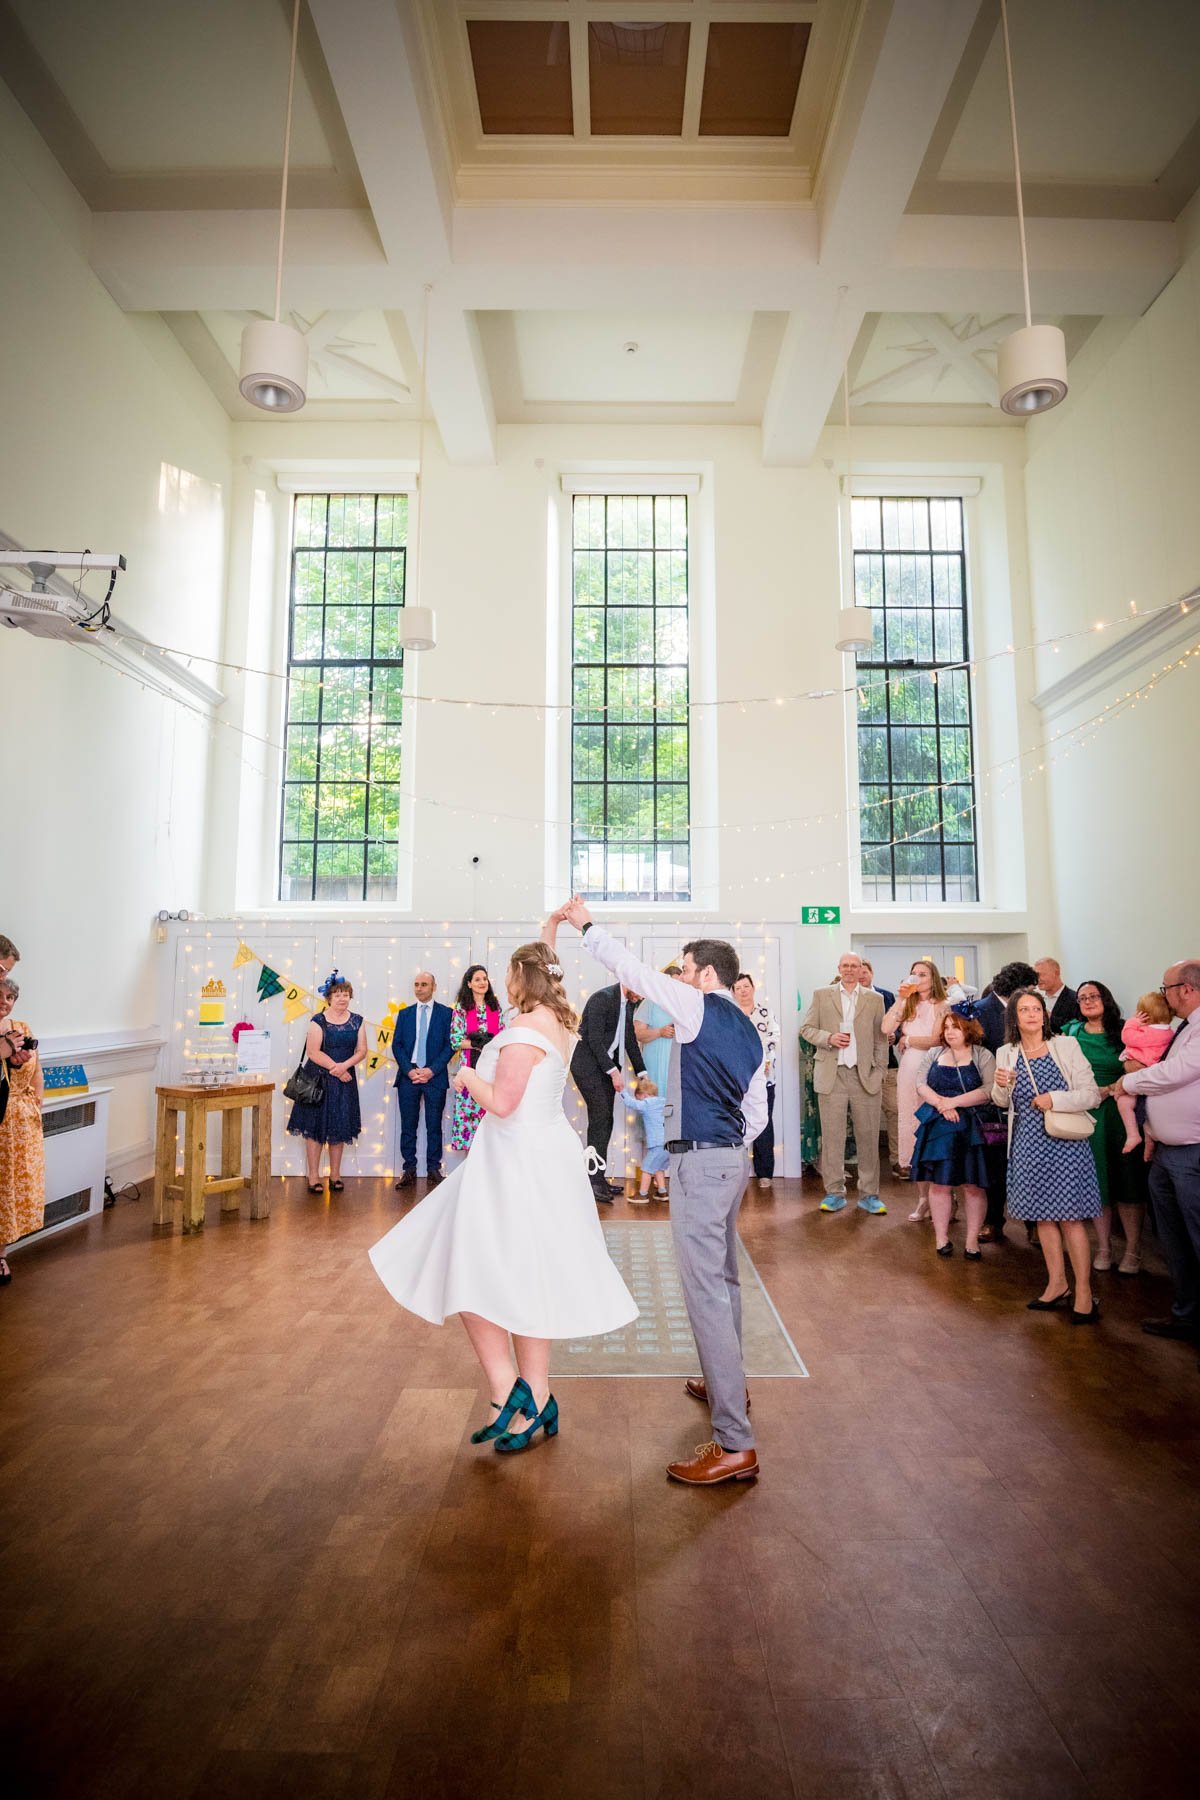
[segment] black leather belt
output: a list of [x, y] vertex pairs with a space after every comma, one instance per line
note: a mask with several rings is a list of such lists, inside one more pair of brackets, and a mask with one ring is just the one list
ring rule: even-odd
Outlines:
[[684, 1140], [671, 1140], [664, 1145], [668, 1153], [678, 1155], [697, 1150], [735, 1148], [740, 1149], [744, 1147], [743, 1142], [730, 1140], [716, 1141]]

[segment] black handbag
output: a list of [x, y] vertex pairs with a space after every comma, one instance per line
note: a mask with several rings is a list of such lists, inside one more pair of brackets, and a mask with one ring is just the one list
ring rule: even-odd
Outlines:
[[[295, 1070], [283, 1089], [283, 1096], [295, 1103], [311, 1106], [320, 1106], [325, 1098], [325, 1072], [319, 1069], [306, 1067], [306, 1053], [302, 1052], [301, 1058]], [[322, 1043], [324, 1043], [324, 1028], [322, 1024]]]
[[318, 1107], [325, 1099], [325, 1076], [323, 1071], [308, 1068], [303, 1057], [283, 1089], [284, 1097], [296, 1103]]

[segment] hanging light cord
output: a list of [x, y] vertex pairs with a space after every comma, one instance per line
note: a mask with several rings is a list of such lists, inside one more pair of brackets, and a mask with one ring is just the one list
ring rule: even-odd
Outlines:
[[284, 253], [285, 228], [293, 112], [293, 104], [300, 10], [300, 0], [294, 0], [283, 157], [274, 319], [275, 323], [280, 322]]
[[1010, 121], [1015, 175], [1017, 214], [1021, 254], [1026, 328], [1031, 327], [1032, 321], [1022, 186], [1016, 118], [1012, 63], [1008, 24], [1007, 0], [1000, 0], [1001, 19], [1006, 68]]
[[[851, 348], [843, 319], [840, 334], [843, 339], [843, 360], [842, 387], [845, 440], [847, 513], [849, 517], [849, 527], [839, 531], [839, 563], [840, 589], [843, 606], [853, 608], [856, 603], [854, 576], [850, 397], [849, 390], [848, 361]], [[841, 314], [849, 290], [842, 286], [839, 290], [838, 309]]]
[[416, 533], [416, 551], [414, 561], [414, 586], [417, 604], [422, 604], [421, 568], [423, 545], [423, 491], [427, 366], [428, 362], [430, 285], [426, 284], [423, 291], [422, 344], [419, 390], [418, 453], [417, 489], [415, 513]]

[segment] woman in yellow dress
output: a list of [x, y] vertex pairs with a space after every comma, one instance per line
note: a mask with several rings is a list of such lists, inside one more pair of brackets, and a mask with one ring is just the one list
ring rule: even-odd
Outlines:
[[[41, 1064], [35, 1048], [20, 1066], [14, 1056], [8, 1060], [9, 1091], [8, 1104], [0, 1129], [0, 1286], [11, 1281], [11, 1271], [5, 1253], [10, 1245], [42, 1226], [45, 1195], [44, 1153], [41, 1112], [44, 1091]], [[28, 1024], [11, 1017], [20, 990], [10, 976], [0, 976], [0, 1029], [18, 1044], [30, 1034]]]

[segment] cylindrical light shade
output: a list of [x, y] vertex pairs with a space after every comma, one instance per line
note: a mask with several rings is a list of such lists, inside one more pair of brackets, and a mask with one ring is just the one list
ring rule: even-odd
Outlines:
[[1050, 410], [1065, 398], [1068, 390], [1065, 337], [1061, 329], [1048, 325], [1033, 325], [1016, 331], [1000, 342], [998, 356], [998, 384], [1002, 411], [1017, 416], [1026, 416]]
[[836, 649], [842, 652], [855, 652], [869, 648], [872, 642], [873, 628], [871, 612], [868, 608], [851, 607], [840, 610]]
[[433, 650], [436, 646], [436, 617], [434, 609], [428, 607], [404, 605], [399, 612], [399, 637], [403, 649], [411, 651]]
[[281, 413], [296, 412], [305, 405], [308, 373], [308, 346], [305, 337], [294, 327], [281, 321], [257, 320], [247, 325], [242, 333], [239, 388], [243, 396], [254, 405], [268, 411]]

